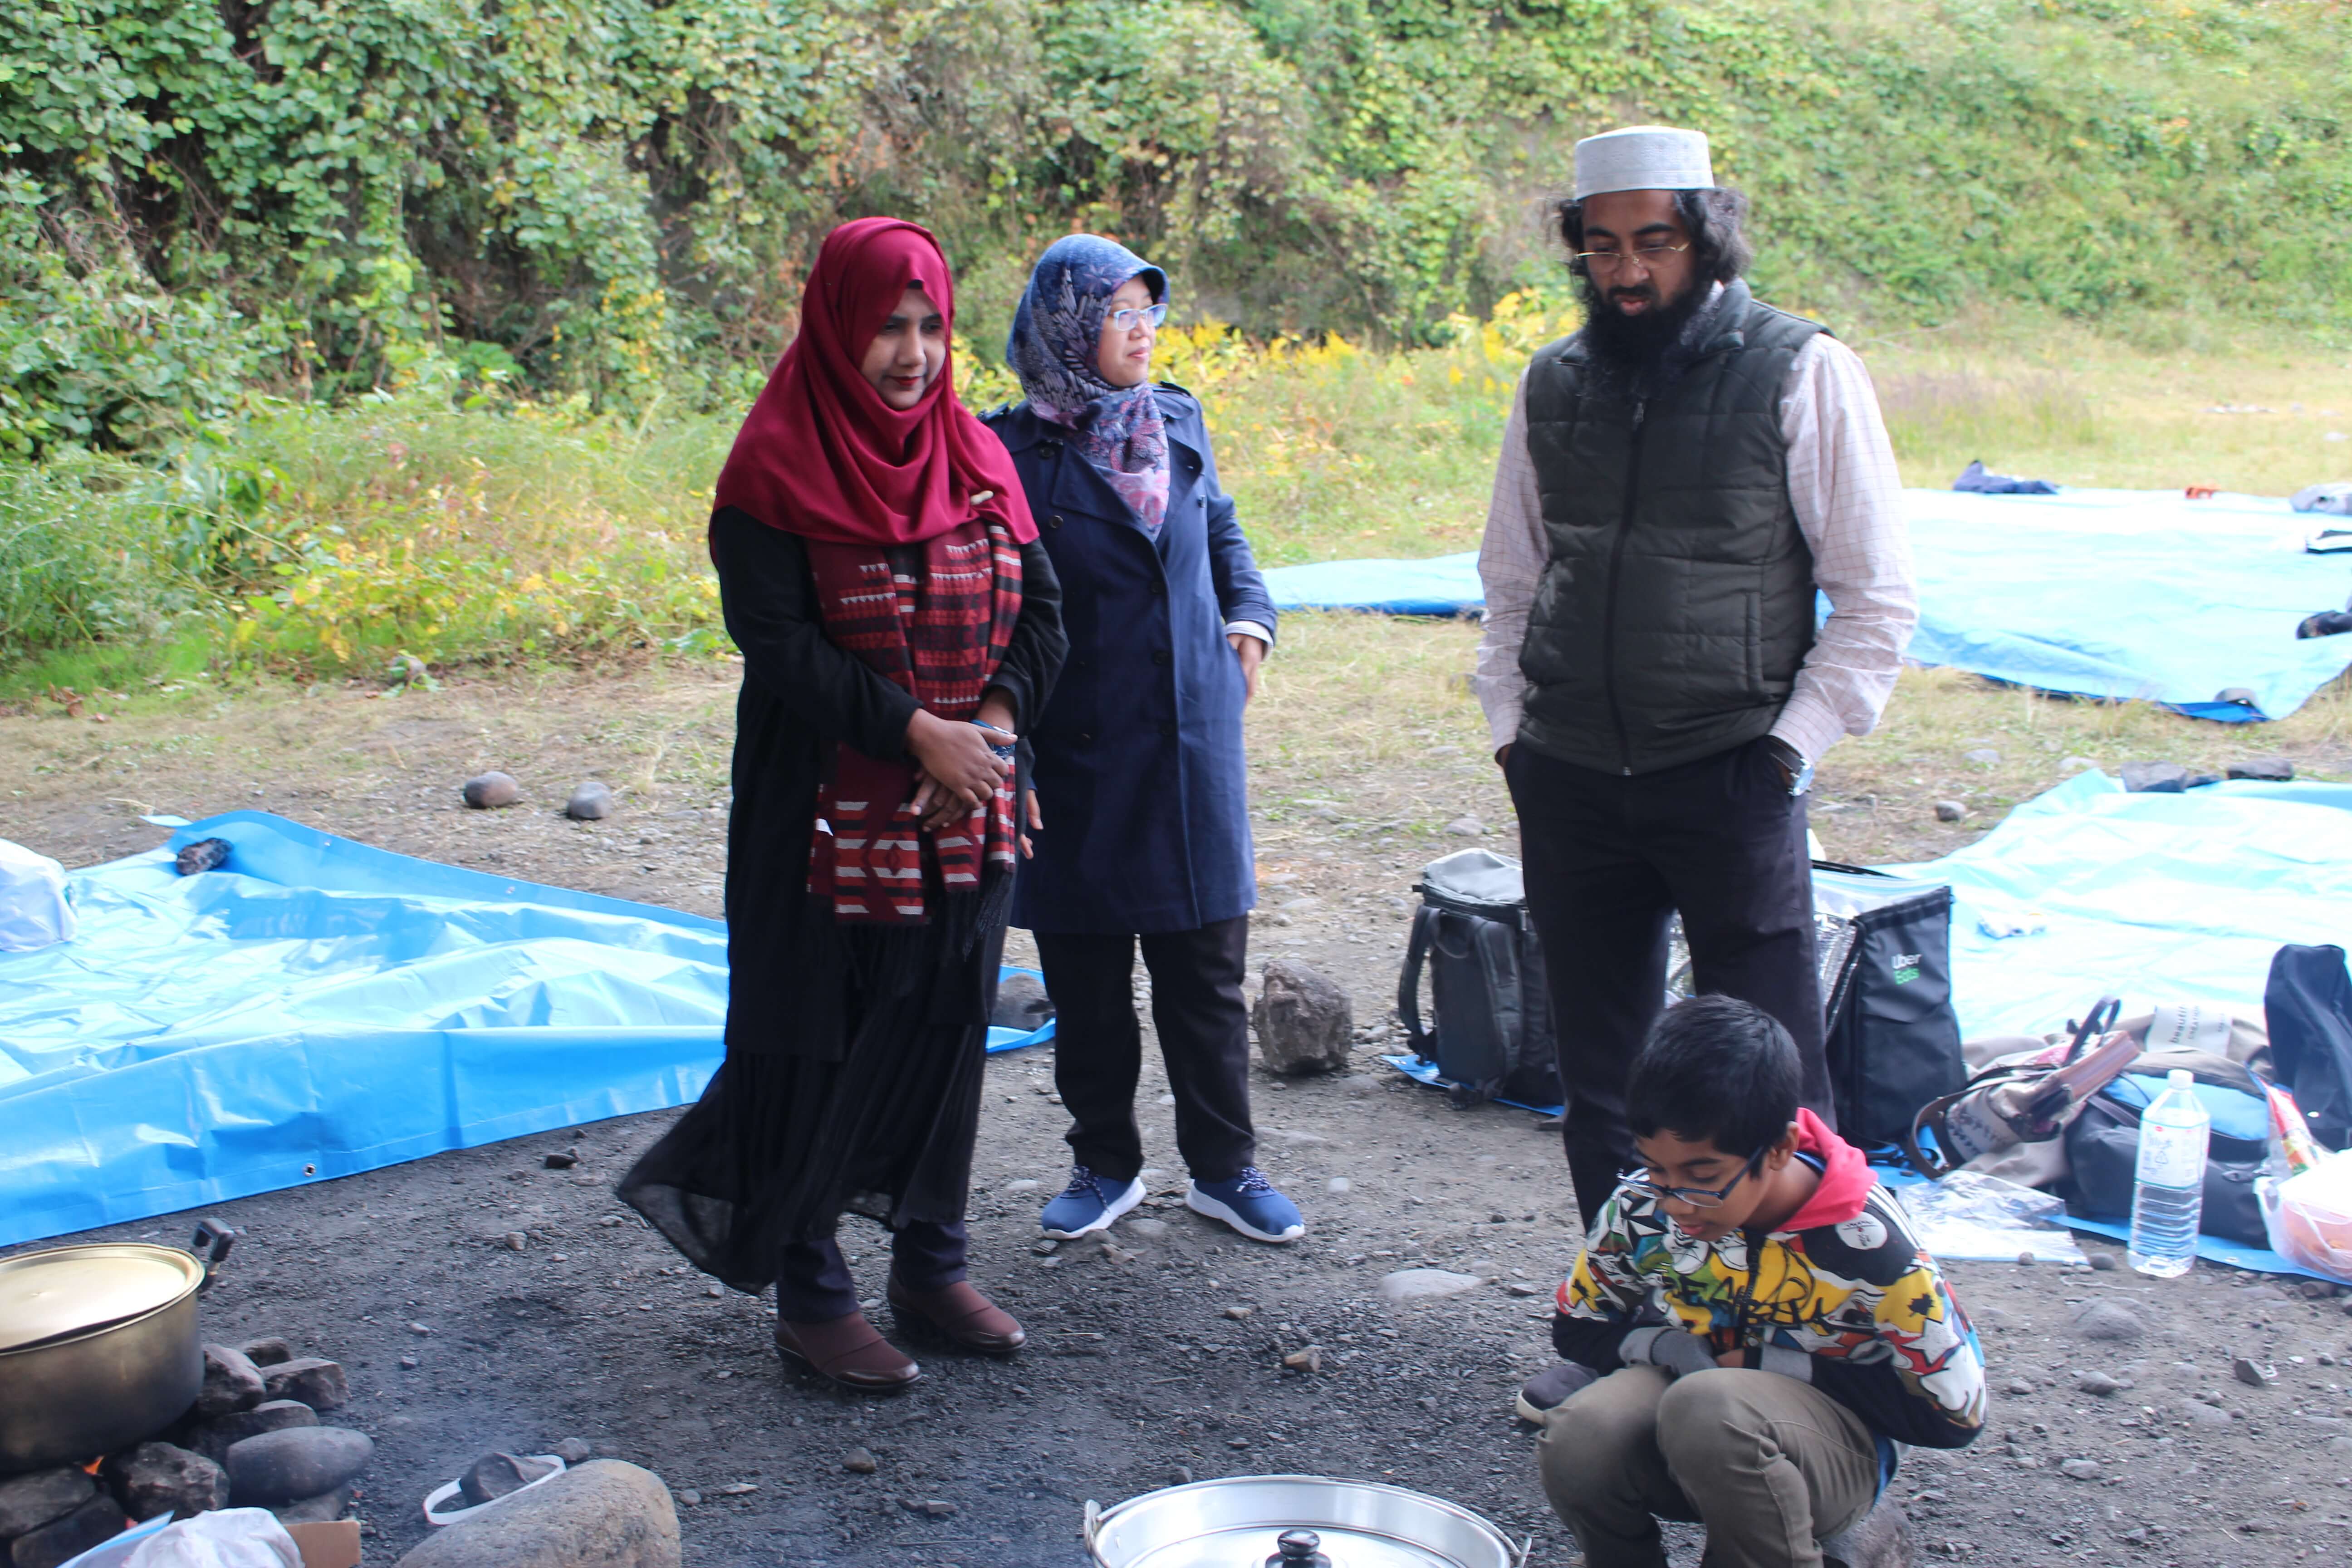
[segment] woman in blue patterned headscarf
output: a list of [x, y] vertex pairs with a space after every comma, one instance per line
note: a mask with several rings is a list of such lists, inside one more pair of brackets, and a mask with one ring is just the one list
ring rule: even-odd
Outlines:
[[1013, 923], [1032, 931], [1055, 1015], [1055, 1080], [1070, 1115], [1071, 1181], [1039, 1215], [1046, 1236], [1069, 1238], [1105, 1230], [1143, 1198], [1144, 1153], [1134, 1107], [1141, 1050], [1131, 975], [1139, 951], [1152, 978], [1152, 1013], [1175, 1103], [1175, 1142], [1192, 1174], [1187, 1205], [1256, 1240], [1281, 1244], [1304, 1233], [1304, 1216], [1255, 1167], [1244, 979], [1255, 880], [1242, 715], [1276, 626], [1275, 611], [1216, 468], [1202, 405], [1184, 389], [1151, 380], [1151, 362], [1169, 289], [1165, 274], [1113, 240], [1076, 234], [1056, 241], [1038, 261], [1016, 315], [1006, 356], [1028, 396], [985, 419], [1009, 450], [1065, 595], [1070, 659], [1026, 738], [1034, 748], [1033, 849], [1015, 880]]
[[1113, 321], [1115, 337], [1135, 337], [1137, 325], [1165, 319], [1166, 275], [1125, 247], [1102, 237], [1080, 234], [1060, 239], [1039, 259], [1018, 309], [1008, 342], [1007, 361], [1021, 381], [1031, 408], [1044, 419], [1072, 430], [1076, 447], [1154, 536], [1162, 526], [1169, 487], [1169, 458], [1165, 424], [1150, 380], [1149, 332], [1140, 335], [1140, 360], [1130, 351], [1118, 355], [1118, 374], [1135, 378], [1117, 383], [1105, 374], [1105, 320], [1118, 311], [1132, 312], [1124, 322]]

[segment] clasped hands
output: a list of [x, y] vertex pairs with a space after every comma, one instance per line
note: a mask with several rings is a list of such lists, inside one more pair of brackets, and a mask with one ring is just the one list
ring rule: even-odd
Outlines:
[[[1001, 784], [1013, 774], [1014, 763], [996, 755], [992, 748], [1015, 744], [1011, 702], [993, 692], [983, 700], [972, 723], [946, 720], [919, 708], [908, 724], [904, 744], [916, 762], [916, 790], [908, 805], [924, 829], [938, 831], [984, 807]], [[1034, 791], [1024, 791], [1027, 825], [1033, 830], [1042, 827]], [[1028, 857], [1033, 851], [1026, 832], [1020, 836], [1020, 853]]]

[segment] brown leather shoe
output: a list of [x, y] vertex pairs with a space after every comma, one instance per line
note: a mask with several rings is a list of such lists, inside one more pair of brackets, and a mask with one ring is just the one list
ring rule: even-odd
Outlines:
[[844, 1387], [865, 1393], [894, 1393], [921, 1380], [919, 1365], [889, 1343], [859, 1311], [820, 1322], [794, 1322], [778, 1319], [773, 1334], [779, 1352]]
[[886, 1295], [901, 1327], [919, 1325], [961, 1348], [993, 1354], [1009, 1354], [1021, 1349], [1026, 1342], [1023, 1326], [965, 1280], [935, 1291], [915, 1292], [903, 1286], [894, 1274], [889, 1280]]

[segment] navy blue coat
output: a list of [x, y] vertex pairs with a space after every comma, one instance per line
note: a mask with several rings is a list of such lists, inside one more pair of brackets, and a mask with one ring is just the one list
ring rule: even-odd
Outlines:
[[1017, 880], [1011, 924], [1050, 933], [1150, 933], [1189, 930], [1247, 913], [1256, 902], [1243, 731], [1244, 679], [1222, 628], [1235, 618], [1275, 627], [1276, 615], [1230, 498], [1221, 490], [1200, 405], [1187, 393], [1165, 384], [1157, 391], [1170, 439], [1171, 475], [1165, 521], [1157, 543], [1099, 473], [1066, 442], [1066, 430], [1036, 417], [1024, 403], [990, 415], [987, 421], [1011, 452], [1061, 585], [1069, 653], [1051, 698], [1030, 729], [1043, 829]]

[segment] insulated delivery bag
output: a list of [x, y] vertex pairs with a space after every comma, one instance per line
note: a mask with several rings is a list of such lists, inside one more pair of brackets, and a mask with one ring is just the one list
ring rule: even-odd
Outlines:
[[[1479, 848], [1444, 857], [1425, 867], [1398, 994], [1398, 1012], [1414, 1053], [1435, 1065], [1457, 1108], [1497, 1098], [1539, 1108], [1561, 1103], [1555, 1040], [1539, 943], [1526, 910], [1519, 863]], [[1423, 1025], [1419, 984], [1424, 964], [1430, 972], [1433, 1026]]]

